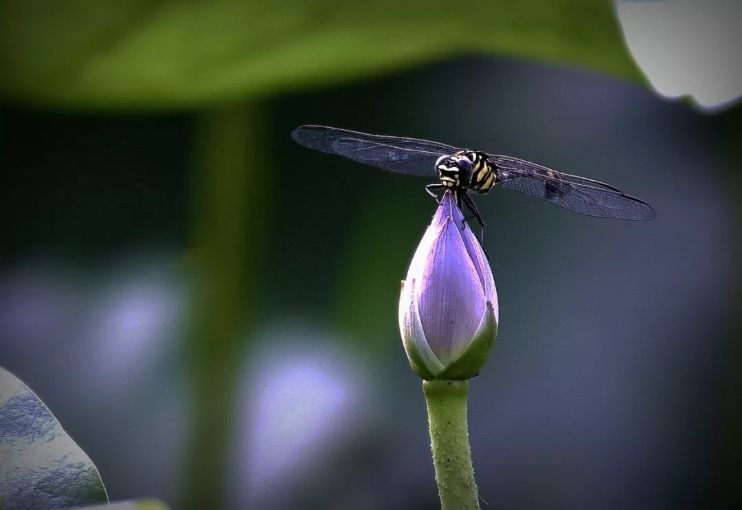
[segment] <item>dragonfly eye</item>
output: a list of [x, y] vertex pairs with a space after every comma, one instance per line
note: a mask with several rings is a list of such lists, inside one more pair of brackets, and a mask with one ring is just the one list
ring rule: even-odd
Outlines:
[[453, 169], [460, 169], [459, 161], [458, 158], [450, 156], [442, 156], [437, 160], [436, 164], [436, 168], [441, 170], [456, 171]]
[[448, 163], [450, 163], [451, 156], [444, 156], [446, 155], [439, 157], [435, 164], [436, 168], [440, 167], [441, 166], [447, 166], [445, 167], [452, 166]]
[[456, 158], [456, 165], [463, 173], [467, 173], [471, 172], [472, 168], [472, 164], [471, 160], [464, 156]]

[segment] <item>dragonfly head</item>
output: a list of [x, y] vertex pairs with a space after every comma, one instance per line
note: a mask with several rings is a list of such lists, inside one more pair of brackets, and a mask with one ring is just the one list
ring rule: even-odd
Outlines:
[[457, 155], [441, 156], [436, 163], [436, 168], [440, 180], [443, 185], [447, 187], [452, 188], [468, 185], [471, 179], [473, 164], [472, 160], [463, 154], [455, 154]]

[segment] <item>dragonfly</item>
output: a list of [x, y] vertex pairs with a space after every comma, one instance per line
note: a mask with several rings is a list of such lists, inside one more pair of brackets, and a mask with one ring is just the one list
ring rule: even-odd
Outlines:
[[614, 186], [595, 180], [565, 173], [519, 158], [456, 147], [438, 142], [413, 138], [371, 134], [333, 127], [317, 125], [303, 125], [291, 132], [293, 140], [306, 147], [322, 152], [341, 156], [354, 161], [400, 174], [430, 178], [437, 177], [438, 181], [427, 185], [425, 190], [437, 200], [436, 191], [449, 191], [454, 193], [459, 208], [466, 207], [481, 228], [483, 237], [486, 224], [469, 193], [487, 194], [496, 187], [517, 191], [583, 215], [637, 221], [654, 219], [657, 213], [648, 203], [624, 193]]

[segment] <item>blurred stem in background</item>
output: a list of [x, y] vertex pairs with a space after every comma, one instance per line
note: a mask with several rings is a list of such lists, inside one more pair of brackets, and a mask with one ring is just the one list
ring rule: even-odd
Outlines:
[[205, 112], [196, 119], [193, 199], [195, 203], [195, 220], [193, 226], [193, 287], [191, 325], [186, 351], [190, 383], [191, 429], [188, 437], [181, 503], [176, 508], [224, 508], [225, 483], [230, 457], [228, 449], [232, 434], [235, 391], [244, 343], [245, 330], [255, 304], [256, 249], [262, 245], [263, 172], [256, 171], [261, 153], [259, 140], [262, 119], [255, 105], [227, 105]]

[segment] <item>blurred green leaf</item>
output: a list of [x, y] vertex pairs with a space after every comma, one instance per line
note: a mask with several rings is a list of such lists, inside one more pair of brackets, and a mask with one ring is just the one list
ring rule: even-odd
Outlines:
[[68, 435], [43, 402], [24, 383], [0, 367], [0, 508], [14, 509], [21, 508], [29, 510], [67, 507], [108, 501], [107, 494], [97, 469], [90, 459]]
[[[284, 0], [268, 2], [249, 0], [178, 1], [174, 0], [109, 0], [101, 3], [84, 0], [0, 0], [0, 93], [12, 99], [50, 105], [93, 108], [191, 108], [214, 102], [274, 94], [285, 90], [343, 81], [458, 54], [490, 52], [567, 63], [630, 79], [638, 79], [638, 73], [623, 44], [610, 0], [546, 0], [485, 2], [470, 0], [428, 0], [351, 2], [336, 0]], [[477, 75], [451, 77], [452, 88], [458, 80], [477, 79]]]
[[109, 504], [80, 507], [78, 507], [74, 510], [168, 510], [169, 508], [166, 504], [161, 501], [153, 499], [138, 499], [140, 500], [135, 500], [116, 502]]

